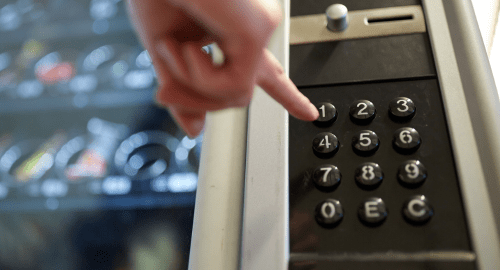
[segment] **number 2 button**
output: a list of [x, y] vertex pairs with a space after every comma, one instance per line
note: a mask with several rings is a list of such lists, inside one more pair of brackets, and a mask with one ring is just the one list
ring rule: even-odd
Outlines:
[[327, 158], [333, 156], [337, 151], [339, 146], [339, 142], [337, 138], [334, 134], [327, 132], [322, 132], [315, 136], [313, 140], [313, 149], [316, 155], [321, 158]]
[[374, 105], [371, 101], [367, 100], [356, 100], [350, 107], [350, 115], [351, 119], [354, 123], [361, 124], [367, 124], [372, 121], [375, 117], [376, 111], [376, 109]]

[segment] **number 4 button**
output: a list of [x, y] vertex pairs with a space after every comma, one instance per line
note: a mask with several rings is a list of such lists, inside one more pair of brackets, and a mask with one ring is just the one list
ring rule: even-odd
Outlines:
[[321, 158], [326, 158], [330, 157], [336, 153], [338, 149], [339, 145], [339, 142], [337, 138], [334, 134], [327, 132], [322, 132], [315, 136], [313, 140], [313, 149], [316, 155]]

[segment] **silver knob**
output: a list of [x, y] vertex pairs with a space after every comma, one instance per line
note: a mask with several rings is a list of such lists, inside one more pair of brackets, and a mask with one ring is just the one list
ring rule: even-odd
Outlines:
[[327, 27], [330, 31], [334, 32], [338, 32], [343, 31], [347, 28], [348, 24], [348, 11], [346, 7], [344, 5], [340, 4], [333, 4], [328, 7], [326, 11], [327, 23]]

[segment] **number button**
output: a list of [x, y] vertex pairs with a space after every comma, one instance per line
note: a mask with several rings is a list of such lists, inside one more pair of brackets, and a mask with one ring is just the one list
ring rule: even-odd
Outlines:
[[313, 149], [317, 156], [321, 158], [327, 158], [333, 156], [337, 151], [339, 146], [339, 142], [337, 138], [334, 134], [327, 132], [322, 132], [324, 133], [320, 133], [314, 137], [313, 142]]
[[375, 153], [379, 147], [380, 141], [378, 137], [375, 132], [368, 130], [363, 130], [358, 132], [353, 136], [352, 141], [352, 145], [353, 149], [358, 155], [363, 156], [367, 156], [371, 155]]
[[368, 162], [362, 164], [356, 168], [355, 173], [355, 178], [356, 182], [361, 188], [369, 190], [377, 188], [381, 183], [383, 179], [384, 175], [382, 169], [378, 164], [372, 162]]
[[408, 154], [413, 152], [418, 149], [421, 143], [421, 139], [419, 133], [414, 129], [409, 127], [405, 127], [397, 130], [394, 134], [393, 139], [393, 145], [395, 149], [399, 152], [403, 154]]
[[315, 213], [316, 219], [319, 224], [326, 227], [333, 227], [339, 224], [343, 217], [343, 209], [341, 204], [338, 200], [332, 199], [327, 199], [316, 206]]
[[323, 165], [316, 168], [313, 173], [313, 180], [317, 187], [321, 190], [330, 191], [336, 188], [340, 183], [341, 179], [341, 175], [340, 170], [336, 166], [332, 165]]
[[409, 120], [413, 118], [415, 114], [416, 110], [416, 107], [414, 103], [411, 99], [404, 97], [400, 97], [393, 99], [389, 104], [389, 115], [393, 121], [398, 122], [404, 122]]
[[434, 211], [432, 206], [424, 195], [418, 195], [410, 198], [404, 203], [403, 210], [403, 215], [405, 219], [409, 222], [413, 224], [418, 225], [425, 223], [434, 215]]
[[324, 102], [320, 103], [319, 102], [316, 106], [319, 112], [319, 116], [317, 120], [313, 122], [319, 126], [329, 126], [333, 124], [337, 118], [337, 111], [335, 107], [330, 103]]
[[408, 160], [401, 164], [398, 169], [398, 179], [402, 185], [409, 187], [416, 187], [422, 184], [426, 180], [427, 176], [427, 171], [424, 165], [420, 161], [416, 160]]
[[359, 206], [358, 211], [358, 216], [361, 221], [366, 225], [371, 226], [377, 226], [383, 223], [386, 218], [387, 218], [388, 212], [386, 208], [385, 204], [381, 198], [373, 197], [367, 199]]
[[357, 124], [367, 124], [371, 122], [375, 117], [376, 113], [376, 109], [374, 105], [371, 101], [365, 100], [358, 100], [351, 104], [350, 109], [350, 116], [352, 121]]

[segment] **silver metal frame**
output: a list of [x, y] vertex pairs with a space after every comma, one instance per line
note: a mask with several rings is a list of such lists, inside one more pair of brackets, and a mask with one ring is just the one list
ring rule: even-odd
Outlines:
[[[404, 6], [402, 7], [382, 8], [378, 9], [360, 10], [348, 12], [348, 26], [344, 31], [336, 32], [329, 31], [326, 26], [327, 22], [326, 15], [322, 14], [292, 17], [290, 20], [290, 45], [309, 43], [324, 42], [338, 40], [345, 40], [407, 34], [426, 32], [425, 20], [421, 6]], [[410, 16], [410, 19], [390, 21], [375, 23], [369, 23], [370, 20], [377, 19], [388, 19], [402, 17]]]
[[[201, 170], [202, 177], [199, 183], [189, 269], [201, 269], [286, 270], [289, 256], [288, 213], [288, 116], [285, 110], [261, 90], [257, 90], [249, 110], [248, 135], [242, 134], [247, 129], [240, 125], [246, 118], [246, 112], [233, 114], [229, 112], [223, 117], [210, 117], [204, 141]], [[479, 269], [500, 269], [499, 213], [500, 202], [500, 105], [484, 48], [476, 24], [471, 22], [475, 19], [469, 1], [452, 1], [422, 0], [435, 59], [454, 152], [469, 229]], [[288, 67], [288, 50], [289, 0], [281, 0], [285, 14], [285, 22], [273, 37], [273, 50], [287, 71]], [[237, 140], [248, 140], [246, 163], [246, 171], [243, 177], [245, 151]], [[233, 135], [224, 134], [229, 128], [236, 131]], [[245, 177], [244, 202], [242, 207], [243, 181]], [[236, 127], [230, 127], [234, 123], [238, 123]], [[241, 209], [243, 209], [243, 222], [241, 216]], [[229, 157], [220, 156], [229, 153]], [[241, 238], [241, 246], [237, 243]]]

